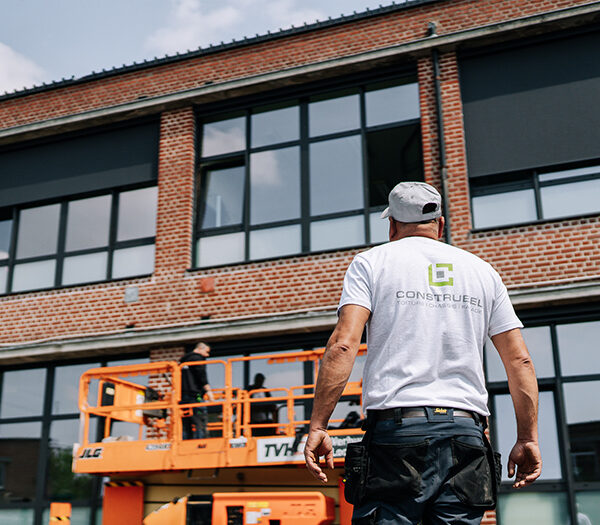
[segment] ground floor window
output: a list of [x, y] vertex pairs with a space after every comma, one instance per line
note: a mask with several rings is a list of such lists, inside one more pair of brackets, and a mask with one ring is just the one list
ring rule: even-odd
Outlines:
[[516, 435], [516, 424], [506, 376], [497, 353], [490, 341], [486, 346], [485, 359], [490, 394], [491, 434], [496, 447], [502, 454], [504, 468], [497, 515], [499, 525], [518, 523], [538, 524], [592, 524], [600, 521], [600, 409], [592, 402], [600, 393], [600, 354], [597, 343], [600, 336], [600, 312], [580, 311], [575, 307], [564, 312], [548, 313], [547, 319], [540, 319], [539, 312], [528, 322], [528, 312], [522, 316], [526, 327], [522, 332], [535, 365], [540, 392], [539, 411], [539, 438], [544, 470], [538, 481], [523, 491], [514, 491], [505, 469]]

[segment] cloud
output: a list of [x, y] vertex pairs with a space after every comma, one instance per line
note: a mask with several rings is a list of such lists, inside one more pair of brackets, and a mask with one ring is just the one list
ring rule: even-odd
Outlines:
[[218, 7], [211, 8], [201, 0], [171, 0], [172, 9], [164, 25], [147, 38], [145, 45], [148, 50], [159, 55], [183, 52], [214, 44], [218, 44], [222, 41], [227, 42], [247, 36], [265, 33], [269, 30], [276, 31], [280, 28], [287, 28], [293, 25], [298, 26], [306, 22], [313, 22], [319, 18], [324, 18], [324, 12], [304, 6], [300, 0], [279, 0], [275, 2], [271, 0], [223, 0]]
[[25, 87], [28, 88], [40, 83], [45, 79], [46, 75], [45, 71], [33, 61], [17, 52], [7, 45], [0, 42], [0, 94], [6, 91], [20, 90]]

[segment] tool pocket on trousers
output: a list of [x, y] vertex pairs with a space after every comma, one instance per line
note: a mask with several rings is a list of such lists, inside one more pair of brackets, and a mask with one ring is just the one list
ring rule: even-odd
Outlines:
[[357, 506], [364, 495], [366, 474], [367, 470], [367, 453], [366, 446], [361, 443], [352, 443], [347, 446], [345, 459], [344, 472], [345, 483], [344, 488], [344, 496], [347, 502]]
[[425, 459], [428, 448], [428, 441], [423, 441], [418, 443], [402, 444], [388, 444], [372, 443], [370, 451], [370, 459], [366, 485], [366, 494], [368, 498], [382, 501], [395, 502], [402, 498], [419, 496], [422, 492], [422, 476], [425, 466]]
[[485, 446], [479, 446], [463, 443], [456, 439], [452, 439], [453, 465], [451, 472], [451, 485], [460, 501], [470, 506], [484, 508], [494, 508], [494, 503], [492, 480], [492, 473]]

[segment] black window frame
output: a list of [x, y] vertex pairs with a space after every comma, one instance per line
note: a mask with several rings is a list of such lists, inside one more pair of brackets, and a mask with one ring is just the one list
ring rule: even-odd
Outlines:
[[[482, 196], [505, 194], [521, 190], [532, 190], [534, 194], [534, 203], [536, 215], [536, 219], [524, 222], [511, 222], [488, 226], [480, 227], [475, 226], [474, 217], [472, 221], [472, 231], [481, 232], [499, 229], [516, 227], [525, 225], [567, 220], [590, 216], [600, 215], [600, 204], [597, 212], [587, 212], [562, 216], [545, 217], [544, 215], [541, 192], [543, 188], [600, 179], [600, 157], [592, 162], [579, 163], [541, 168], [519, 172], [474, 178], [470, 179], [470, 201], [472, 216], [473, 217], [473, 199]], [[587, 167], [597, 167], [596, 173], [560, 178], [546, 181], [540, 180], [540, 176]]]
[[[0, 209], [0, 217], [8, 217], [12, 220], [11, 239], [9, 245], [9, 257], [0, 261], [0, 269], [7, 267], [6, 286], [5, 290], [0, 296], [17, 294], [30, 293], [48, 290], [86, 286], [107, 282], [147, 277], [153, 273], [145, 273], [123, 277], [112, 278], [114, 252], [118, 250], [156, 244], [156, 235], [121, 241], [117, 240], [117, 230], [119, 218], [119, 199], [121, 194], [130, 191], [151, 188], [158, 188], [158, 184], [155, 182], [150, 184], [146, 183], [126, 186], [76, 195], [71, 195], [56, 199], [27, 203], [20, 205]], [[106, 245], [98, 247], [66, 251], [66, 237], [68, 206], [70, 202], [107, 195], [111, 197], [109, 220], [109, 237]], [[19, 225], [20, 211], [55, 204], [60, 205], [57, 248], [53, 254], [16, 259]], [[66, 257], [92, 254], [107, 252], [106, 274], [104, 279], [70, 284], [62, 284], [63, 263]], [[12, 291], [13, 284], [14, 268], [19, 264], [42, 261], [54, 260], [55, 264], [53, 285], [41, 288]]]
[[[224, 104], [219, 107], [197, 108], [197, 120], [198, 126], [195, 198], [196, 207], [193, 220], [192, 269], [215, 268], [282, 259], [373, 245], [370, 224], [370, 214], [382, 211], [388, 204], [370, 206], [369, 183], [369, 161], [367, 153], [367, 134], [389, 129], [414, 127], [410, 141], [416, 140], [419, 152], [419, 180], [424, 180], [424, 171], [420, 109], [418, 118], [367, 127], [366, 122], [366, 109], [365, 92], [405, 84], [419, 84], [415, 69], [411, 67], [376, 75], [352, 77], [344, 83], [330, 82], [322, 86], [271, 93], [258, 101], [250, 97], [235, 103]], [[311, 144], [358, 135], [361, 144], [362, 164], [363, 198], [362, 207], [352, 210], [311, 216], [309, 205], [310, 181], [308, 149]], [[249, 216], [250, 186], [250, 154], [298, 146], [300, 158], [300, 217], [286, 220], [274, 221], [251, 225]], [[245, 179], [243, 197], [244, 207], [241, 225], [202, 229], [200, 221], [203, 206], [200, 188], [207, 170], [229, 167], [234, 165], [245, 167]], [[359, 97], [359, 122], [359, 128], [309, 137], [308, 106], [313, 99], [319, 100], [331, 94], [332, 98], [356, 93]], [[251, 147], [251, 117], [253, 110], [262, 111], [270, 106], [284, 105], [298, 105], [300, 116], [300, 132], [297, 140], [257, 147]], [[360, 216], [364, 229], [364, 242], [357, 245], [341, 246], [324, 250], [310, 250], [310, 224], [321, 220]], [[245, 117], [246, 146], [244, 150], [212, 156], [202, 157], [202, 124], [238, 117]], [[301, 248], [297, 253], [259, 258], [250, 258], [250, 232], [290, 225], [301, 225]], [[244, 259], [233, 262], [200, 266], [197, 253], [200, 239], [214, 235], [244, 232]]]
[[[552, 355], [555, 373], [553, 377], [538, 378], [539, 392], [552, 392], [554, 400], [558, 444], [562, 476], [562, 480], [538, 480], [532, 485], [520, 490], [524, 492], [558, 492], [566, 494], [569, 507], [568, 512], [572, 523], [577, 523], [576, 493], [600, 491], [600, 481], [575, 481], [571, 456], [571, 445], [565, 403], [564, 384], [600, 380], [600, 373], [584, 375], [563, 375], [561, 369], [556, 326], [581, 322], [600, 321], [600, 303], [570, 305], [548, 309], [526, 310], [518, 313], [525, 327], [549, 327], [552, 347]], [[498, 442], [497, 428], [503, 421], [498, 421], [494, 409], [495, 396], [509, 395], [508, 381], [487, 381], [487, 363], [484, 356], [487, 389], [489, 394], [490, 422], [490, 436], [493, 444]], [[499, 488], [499, 495], [514, 494], [511, 481], [503, 481]], [[498, 525], [503, 525], [501, 510], [496, 508]], [[507, 458], [503, 458], [503, 468], [506, 468]]]
[[[106, 366], [116, 360], [144, 359], [149, 360], [149, 350], [127, 355], [105, 355], [82, 359], [48, 362], [32, 363], [26, 366], [10, 365], [0, 367], [0, 398], [4, 394], [3, 389], [4, 372], [38, 369], [45, 370], [45, 378], [43, 408], [41, 414], [33, 416], [3, 418], [0, 413], [0, 425], [16, 423], [40, 423], [40, 451], [38, 459], [36, 482], [34, 489], [35, 496], [31, 501], [15, 502], [8, 502], [0, 501], [0, 510], [19, 509], [25, 509], [32, 510], [34, 516], [33, 525], [43, 525], [42, 519], [44, 511], [49, 508], [51, 502], [46, 493], [48, 485], [48, 463], [50, 452], [50, 432], [52, 423], [64, 421], [79, 421], [80, 413], [76, 412], [54, 413], [52, 409], [57, 367], [86, 364], [92, 366]], [[91, 489], [89, 498], [70, 501], [74, 508], [81, 507], [90, 509], [90, 525], [100, 525], [97, 515], [97, 511], [102, 509], [102, 479], [97, 476], [90, 476]], [[98, 441], [103, 435], [103, 425], [98, 423], [97, 432]]]

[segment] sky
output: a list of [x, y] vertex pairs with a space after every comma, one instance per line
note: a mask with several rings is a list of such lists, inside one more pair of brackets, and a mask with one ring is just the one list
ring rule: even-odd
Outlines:
[[0, 94], [72, 77], [77, 78], [95, 72], [186, 51], [265, 33], [326, 19], [377, 8], [380, 4], [390, 5], [393, 0], [0, 0]]

